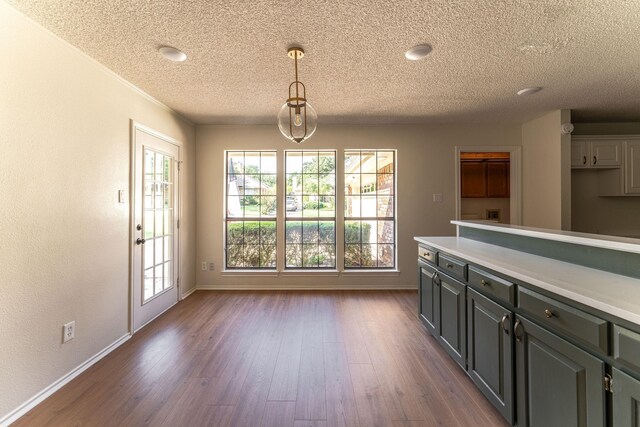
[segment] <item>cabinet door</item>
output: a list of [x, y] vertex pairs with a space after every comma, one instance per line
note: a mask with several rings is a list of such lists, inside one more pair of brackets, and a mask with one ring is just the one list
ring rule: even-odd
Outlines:
[[613, 386], [613, 427], [640, 427], [640, 381], [639, 381], [615, 368], [612, 369]]
[[580, 140], [572, 139], [571, 144], [571, 166], [575, 168], [576, 167], [588, 167], [590, 163], [589, 158], [588, 148], [588, 144], [585, 140]]
[[625, 176], [625, 194], [640, 194], [640, 141], [626, 141], [626, 153]]
[[502, 162], [487, 162], [487, 197], [493, 197], [497, 198], [510, 197], [510, 163], [501, 161]]
[[477, 386], [487, 398], [506, 419], [509, 423], [513, 423], [513, 335], [511, 329], [513, 313], [509, 310], [483, 296], [471, 289], [467, 289], [467, 303], [468, 371], [471, 378]]
[[603, 140], [601, 141], [591, 141], [591, 156], [590, 160], [593, 167], [606, 167], [621, 166], [622, 162], [622, 141]]
[[419, 291], [420, 295], [419, 306], [419, 312], [420, 318], [427, 328], [434, 336], [438, 335], [436, 329], [438, 325], [439, 313], [439, 286], [436, 282], [435, 277], [435, 270], [429, 266], [423, 263], [419, 263], [419, 278], [420, 284]]
[[516, 315], [514, 327], [516, 346], [517, 426], [580, 426], [593, 427], [605, 425], [605, 399], [603, 383], [605, 363], [554, 334]]
[[461, 169], [460, 173], [461, 177], [461, 197], [486, 197], [486, 162], [468, 161], [463, 161], [461, 164]]
[[466, 369], [466, 286], [451, 277], [438, 273], [440, 280], [439, 292], [440, 296], [439, 331], [440, 340], [446, 350], [459, 365]]

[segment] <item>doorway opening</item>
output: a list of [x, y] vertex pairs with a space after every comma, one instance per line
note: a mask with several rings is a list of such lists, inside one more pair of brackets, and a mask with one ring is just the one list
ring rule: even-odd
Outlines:
[[517, 225], [521, 223], [520, 200], [520, 147], [502, 146], [504, 147], [456, 147], [456, 219], [463, 220], [475, 220]]

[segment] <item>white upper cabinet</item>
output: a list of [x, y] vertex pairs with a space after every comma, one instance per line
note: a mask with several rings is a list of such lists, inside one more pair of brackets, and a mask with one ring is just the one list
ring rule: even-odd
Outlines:
[[622, 166], [622, 160], [623, 140], [617, 137], [603, 136], [572, 136], [571, 147], [571, 162], [572, 168], [617, 168]]
[[640, 135], [628, 135], [626, 136], [613, 136], [583, 137], [575, 138], [582, 143], [586, 143], [590, 150], [590, 155], [595, 158], [587, 166], [581, 165], [573, 165], [574, 152], [572, 147], [572, 169], [583, 169], [588, 168], [597, 169], [598, 179], [598, 196], [640, 196]]
[[640, 195], [640, 140], [637, 139], [626, 141], [625, 152], [626, 161], [625, 164], [625, 194], [636, 194]]

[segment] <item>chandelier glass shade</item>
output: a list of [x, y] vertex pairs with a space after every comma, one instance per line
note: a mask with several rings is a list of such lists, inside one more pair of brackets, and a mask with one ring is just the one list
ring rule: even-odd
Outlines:
[[280, 131], [286, 138], [295, 142], [300, 143], [312, 136], [316, 129], [317, 125], [317, 115], [315, 110], [307, 100], [306, 95], [306, 88], [304, 84], [298, 80], [298, 72], [297, 61], [304, 56], [304, 51], [299, 47], [293, 47], [288, 50], [288, 56], [294, 60], [295, 68], [295, 79], [289, 86], [289, 91], [287, 100], [281, 108], [277, 118]]

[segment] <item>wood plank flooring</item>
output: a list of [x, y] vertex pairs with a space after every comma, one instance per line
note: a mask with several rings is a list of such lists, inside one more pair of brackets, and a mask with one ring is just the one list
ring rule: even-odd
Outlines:
[[475, 387], [471, 381], [426, 331], [417, 318], [417, 291], [199, 291], [178, 304], [108, 356], [89, 369], [16, 422], [15, 426], [252, 426], [261, 427], [350, 426], [504, 426], [508, 425]]

